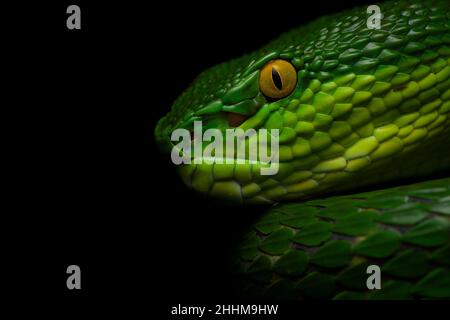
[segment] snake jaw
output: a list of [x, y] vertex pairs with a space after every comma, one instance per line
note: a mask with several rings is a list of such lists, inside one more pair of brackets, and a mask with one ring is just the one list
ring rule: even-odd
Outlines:
[[251, 166], [258, 166], [258, 163], [237, 164], [235, 159], [231, 159], [236, 163], [222, 164], [209, 164], [205, 163], [199, 164], [184, 164], [178, 167], [178, 172], [185, 185], [199, 193], [215, 199], [228, 205], [251, 204], [272, 204], [274, 201], [259, 194], [261, 189], [257, 183], [251, 181], [251, 174], [247, 178], [247, 183], [242, 182], [242, 176], [246, 171], [251, 172]]

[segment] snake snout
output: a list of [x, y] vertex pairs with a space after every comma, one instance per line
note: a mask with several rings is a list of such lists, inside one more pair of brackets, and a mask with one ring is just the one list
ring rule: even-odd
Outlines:
[[167, 123], [167, 119], [166, 117], [162, 117], [158, 122], [155, 128], [155, 138], [157, 145], [161, 152], [165, 153], [169, 153], [172, 147], [172, 144], [170, 140], [170, 136], [169, 127]]

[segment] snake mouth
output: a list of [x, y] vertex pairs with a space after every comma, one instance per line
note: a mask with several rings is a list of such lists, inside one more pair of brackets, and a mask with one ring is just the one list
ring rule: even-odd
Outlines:
[[[278, 174], [279, 165], [278, 152], [278, 143], [273, 142], [278, 140], [268, 137], [272, 134], [265, 130], [260, 134], [243, 132], [243, 136], [229, 136], [219, 129], [214, 128], [215, 132], [220, 135], [221, 139], [214, 137], [213, 142], [205, 138], [205, 130], [200, 130], [198, 136], [194, 129], [185, 129], [178, 125], [180, 130], [174, 138], [168, 125], [169, 120], [163, 118], [158, 123], [155, 130], [156, 139], [160, 148], [165, 152], [170, 154], [172, 161], [176, 166], [183, 181], [188, 187], [208, 197], [231, 204], [256, 203], [273, 203], [272, 196], [268, 197], [261, 194], [262, 189], [273, 185], [274, 180], [270, 178]], [[178, 134], [181, 139], [177, 140]]]
[[[257, 194], [262, 190], [257, 183], [252, 180], [259, 176], [257, 170], [268, 165], [258, 161], [252, 161], [243, 159], [231, 158], [215, 159], [188, 157], [183, 163], [176, 165], [178, 173], [185, 185], [199, 193], [226, 203], [239, 205], [247, 202], [258, 203], [272, 203], [272, 201]], [[158, 122], [155, 129], [155, 138], [160, 151], [169, 155], [177, 147], [175, 143], [170, 140], [170, 130], [167, 124], [167, 118], [163, 117]]]

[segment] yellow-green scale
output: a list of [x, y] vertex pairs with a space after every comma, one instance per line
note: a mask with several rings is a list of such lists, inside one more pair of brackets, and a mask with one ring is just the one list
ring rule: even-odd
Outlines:
[[[410, 75], [403, 72], [402, 68], [391, 66], [378, 67], [374, 75], [363, 75], [347, 74], [322, 84], [316, 78], [304, 92], [299, 101], [292, 101], [282, 115], [283, 126], [282, 131], [289, 132], [288, 144], [290, 151], [282, 147], [282, 159], [289, 161], [293, 158], [297, 162], [310, 162], [312, 157], [316, 157], [318, 161], [310, 170], [296, 170], [284, 179], [272, 179], [279, 182], [266, 189], [263, 195], [269, 199], [294, 198], [311, 192], [331, 191], [353, 188], [355, 184], [362, 185], [404, 176], [424, 175], [444, 167], [449, 159], [448, 151], [442, 148], [437, 148], [433, 151], [434, 157], [429, 158], [430, 145], [450, 145], [446, 135], [436, 135], [442, 130], [450, 131], [448, 116], [450, 109], [450, 59], [448, 55], [442, 54], [429, 61], [419, 61]], [[362, 179], [351, 181], [352, 175], [363, 172]], [[379, 168], [382, 163], [390, 163], [379, 172]]]

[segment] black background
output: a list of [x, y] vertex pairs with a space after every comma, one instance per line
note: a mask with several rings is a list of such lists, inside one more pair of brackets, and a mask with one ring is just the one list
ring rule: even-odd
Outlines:
[[[21, 155], [12, 160], [21, 168], [15, 171], [11, 190], [21, 190], [11, 209], [13, 233], [6, 241], [15, 257], [5, 262], [15, 272], [11, 278], [17, 293], [45, 299], [74, 310], [85, 305], [130, 301], [155, 303], [164, 314], [171, 305], [187, 303], [215, 303], [235, 302], [234, 281], [229, 270], [229, 253], [241, 230], [245, 229], [258, 215], [258, 209], [228, 207], [209, 202], [188, 191], [178, 178], [168, 157], [159, 153], [153, 139], [154, 126], [160, 117], [168, 112], [173, 101], [202, 70], [260, 47], [281, 33], [323, 15], [370, 1], [336, 1], [254, 2], [178, 2], [147, 3], [77, 1], [28, 5], [17, 8], [20, 18], [10, 26], [13, 31], [24, 31], [13, 37], [13, 46], [20, 51], [8, 61], [15, 70], [10, 82], [15, 85], [13, 106], [18, 115], [13, 136], [21, 142], [15, 145]], [[82, 272], [82, 290], [67, 290], [66, 285], [66, 267], [72, 264], [80, 265]], [[77, 3], [81, 9], [82, 30], [66, 30], [66, 7]]]

